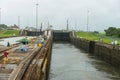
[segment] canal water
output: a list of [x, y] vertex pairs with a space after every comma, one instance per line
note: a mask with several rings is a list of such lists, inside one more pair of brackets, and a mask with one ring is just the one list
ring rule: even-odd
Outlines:
[[49, 80], [120, 80], [120, 75], [119, 71], [110, 65], [106, 63], [103, 61], [97, 59], [93, 56], [84, 51], [81, 50], [77, 48], [73, 45], [68, 43], [54, 43], [53, 45], [51, 61], [51, 65], [50, 69]]

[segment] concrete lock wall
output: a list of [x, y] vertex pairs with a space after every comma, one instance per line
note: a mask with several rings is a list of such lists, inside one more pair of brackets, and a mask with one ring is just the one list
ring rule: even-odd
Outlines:
[[72, 43], [77, 46], [77, 47], [82, 49], [88, 52], [89, 50], [89, 45], [90, 41], [85, 39], [77, 38], [71, 38], [71, 43]]
[[73, 38], [72, 36], [71, 40], [71, 44], [72, 43], [78, 47], [90, 53], [91, 54], [95, 55], [96, 56], [100, 59], [101, 59], [110, 64], [118, 68], [120, 68], [120, 47], [119, 46], [115, 46], [115, 48], [113, 45], [104, 43], [102, 42], [97, 42], [84, 39], [80, 38]]
[[107, 63], [111, 63], [109, 64], [116, 66], [114, 67], [120, 68], [120, 47], [119, 46], [115, 46], [115, 47], [112, 45], [104, 43], [96, 42], [94, 48], [95, 48], [94, 51], [94, 55], [95, 55], [101, 59], [107, 62]]

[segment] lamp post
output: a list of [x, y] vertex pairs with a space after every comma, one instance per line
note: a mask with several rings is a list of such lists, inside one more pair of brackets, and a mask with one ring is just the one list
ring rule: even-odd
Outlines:
[[42, 24], [41, 22], [40, 32], [42, 32]]
[[89, 25], [89, 9], [87, 12], [87, 33], [89, 29], [89, 27], [88, 29]]
[[20, 29], [20, 16], [18, 16], [18, 26]]
[[86, 38], [88, 39], [89, 33], [88, 34], [89, 30], [89, 10], [87, 10], [87, 22], [86, 26], [87, 32]]
[[70, 29], [68, 28], [69, 26], [68, 20], [67, 18], [67, 31]]
[[39, 4], [37, 2], [36, 7], [36, 35], [37, 37], [37, 33], [38, 21], [38, 6]]

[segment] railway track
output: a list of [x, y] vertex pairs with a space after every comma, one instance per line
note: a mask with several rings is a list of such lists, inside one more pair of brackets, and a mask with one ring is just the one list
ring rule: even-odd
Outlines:
[[[19, 46], [21, 45], [17, 44], [13, 46], [3, 50], [0, 52], [1, 56], [0, 56], [0, 63], [2, 64], [0, 66], [3, 64], [3, 58], [4, 58], [4, 54], [2, 53], [7, 50], [7, 51], [10, 51], [10, 54], [9, 54], [8, 61], [6, 62], [6, 64], [5, 64], [5, 70], [2, 70], [1, 67], [0, 67], [0, 80], [9, 80], [10, 75], [11, 76], [11, 73], [14, 71], [14, 67], [16, 69], [16, 67], [20, 64], [20, 62], [22, 62], [22, 60], [24, 60], [24, 58], [26, 58], [28, 56], [28, 54], [30, 54], [32, 50], [33, 51], [35, 49], [31, 50], [29, 49], [29, 51], [27, 53], [22, 53], [22, 56], [21, 53], [19, 52]], [[30, 45], [27, 46], [27, 47], [30, 47], [31, 46], [31, 48], [33, 43]], [[16, 60], [17, 58], [19, 58], [19, 61]], [[23, 59], [20, 58], [20, 57], [23, 57]], [[24, 57], [23, 56], [24, 56]], [[4, 74], [4, 75], [3, 74]]]
[[[21, 80], [37, 80], [38, 79], [42, 80], [43, 77], [43, 73], [44, 73], [43, 67], [45, 68], [46, 65], [46, 57], [47, 57], [48, 47], [49, 47], [49, 42], [48, 43], [46, 43], [46, 45], [40, 49], [40, 51], [38, 52], [38, 54], [34, 56], [29, 65], [29, 66], [26, 71], [23, 77]], [[37, 69], [37, 67], [39, 63], [39, 66], [41, 69]], [[37, 70], [38, 72], [36, 72]], [[37, 76], [40, 75], [40, 76]], [[39, 72], [41, 72], [39, 73]], [[37, 74], [39, 74], [37, 75]], [[44, 64], [45, 64], [45, 65]]]
[[41, 80], [42, 80], [42, 79], [44, 76], [47, 63], [47, 59], [49, 56], [48, 52], [52, 51], [50, 50], [51, 48], [51, 44], [50, 46], [52, 39], [48, 39], [48, 40], [43, 47], [39, 48], [38, 48], [33, 52], [25, 59], [20, 63], [16, 70], [13, 71], [9, 78], [9, 80], [39, 80], [37, 79]]
[[15, 46], [10, 47], [0, 50], [0, 53], [5, 52], [3, 51], [9, 50], [13, 48], [17, 47], [21, 44], [19, 43], [15, 44], [13, 45]]
[[4, 57], [4, 53], [3, 55], [4, 52], [9, 50], [9, 51], [14, 48], [16, 48], [21, 44], [19, 43], [15, 44], [14, 46], [10, 47], [0, 50], [0, 59], [1, 61]]

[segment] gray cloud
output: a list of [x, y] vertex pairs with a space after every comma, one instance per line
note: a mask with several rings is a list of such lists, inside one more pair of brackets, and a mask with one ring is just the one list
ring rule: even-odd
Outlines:
[[86, 22], [87, 10], [91, 11], [90, 12], [89, 17], [89, 29], [92, 30], [98, 30], [102, 31], [108, 27], [111, 26], [119, 27], [120, 15], [120, 1], [118, 0], [37, 0], [39, 1], [31, 0], [0, 0], [0, 6], [2, 9], [2, 23], [9, 25], [17, 24], [17, 19], [19, 15], [21, 18], [21, 26], [22, 28], [26, 26], [34, 26], [35, 28], [35, 5], [38, 1], [39, 5], [39, 26], [42, 21], [46, 29], [48, 21], [53, 25], [53, 28], [58, 29], [65, 29], [66, 27], [66, 21], [67, 17], [69, 20], [70, 28], [73, 29], [86, 30]]

